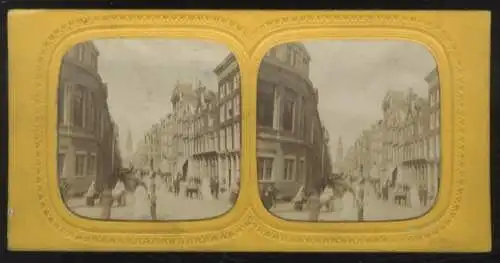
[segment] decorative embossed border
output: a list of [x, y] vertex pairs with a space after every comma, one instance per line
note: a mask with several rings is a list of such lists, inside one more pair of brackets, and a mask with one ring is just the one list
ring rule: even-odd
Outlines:
[[[488, 131], [483, 129], [485, 124], [471, 118], [471, 113], [488, 114], [487, 104], [488, 92], [487, 73], [488, 59], [480, 56], [488, 47], [489, 14], [484, 12], [292, 12], [190, 11], [151, 12], [135, 11], [87, 11], [83, 12], [17, 11], [9, 14], [10, 118], [10, 144], [9, 207], [13, 211], [9, 218], [9, 248], [17, 250], [32, 249], [109, 250], [149, 250], [280, 251], [284, 250], [315, 251], [371, 251], [375, 250], [396, 251], [449, 251], [458, 250], [481, 251], [488, 250], [491, 244], [489, 226], [488, 157], [482, 151], [488, 152], [488, 142], [473, 137], [487, 137]], [[64, 48], [83, 40], [112, 35], [153, 37], [199, 37], [227, 44], [235, 54], [240, 64], [243, 85], [242, 94], [243, 127], [242, 132], [242, 186], [242, 194], [234, 209], [223, 217], [208, 221], [172, 223], [156, 223], [98, 222], [75, 217], [63, 209], [55, 189], [56, 179], [49, 175], [56, 169], [52, 159], [54, 135], [55, 107], [49, 103], [55, 96], [55, 79]], [[448, 133], [443, 133], [443, 154], [448, 164], [443, 176], [445, 184], [436, 208], [424, 217], [403, 222], [373, 223], [324, 223], [318, 224], [296, 223], [279, 220], [265, 212], [257, 195], [255, 180], [255, 89], [258, 66], [263, 53], [273, 44], [290, 40], [332, 37], [369, 38], [375, 31], [379, 37], [390, 36], [426, 44], [437, 58], [444, 95], [442, 123]], [[30, 36], [22, 35], [22, 31], [34, 23], [44, 24], [45, 28]], [[469, 219], [482, 227], [462, 229]], [[474, 34], [486, 42], [476, 43], [466, 37]], [[462, 28], [465, 20], [473, 21], [478, 27]], [[32, 193], [17, 192], [24, 184], [33, 189]], [[473, 187], [485, 188], [484, 192], [471, 195]], [[27, 51], [27, 41], [39, 50]], [[39, 238], [25, 239], [25, 233], [32, 233]], [[20, 164], [21, 157], [32, 159]], [[477, 97], [466, 96], [469, 92]]]

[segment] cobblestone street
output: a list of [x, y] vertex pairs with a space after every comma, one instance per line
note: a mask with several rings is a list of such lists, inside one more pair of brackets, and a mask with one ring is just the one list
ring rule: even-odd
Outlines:
[[[371, 221], [380, 221], [409, 219], [423, 215], [430, 207], [418, 207], [420, 208], [403, 207], [390, 202], [391, 201], [383, 201], [376, 198], [373, 192], [370, 193], [365, 200], [364, 213], [364, 220]], [[309, 219], [309, 210], [299, 211], [294, 211], [292, 203], [279, 203], [269, 211], [279, 217], [284, 219], [306, 221]], [[345, 208], [340, 211], [328, 212], [320, 212], [320, 221], [357, 221], [357, 214], [346, 208]]]
[[[195, 220], [211, 218], [219, 216], [229, 211], [232, 207], [226, 195], [221, 195], [219, 199], [203, 200], [193, 199], [189, 199], [182, 197], [177, 197], [172, 193], [158, 194], [157, 211], [158, 220]], [[75, 198], [68, 201], [68, 206], [75, 214], [90, 218], [99, 219], [102, 209], [99, 204], [93, 207], [86, 206], [84, 198]], [[118, 207], [115, 203], [111, 210], [111, 219], [118, 220], [131, 220], [131, 210], [128, 206]]]

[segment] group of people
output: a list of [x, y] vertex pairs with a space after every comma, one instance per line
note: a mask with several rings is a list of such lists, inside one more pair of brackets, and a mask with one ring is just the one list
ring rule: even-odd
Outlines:
[[[120, 216], [125, 219], [148, 220], [153, 220], [157, 219], [157, 208], [167, 206], [165, 197], [167, 193], [171, 193], [173, 196], [180, 197], [182, 191], [186, 198], [209, 199], [219, 199], [219, 181], [215, 178], [205, 181], [198, 177], [194, 177], [184, 178], [180, 173], [174, 176], [151, 169], [137, 169], [132, 168], [128, 169], [122, 169], [118, 174], [118, 179], [111, 192], [111, 207], [122, 207], [126, 210], [124, 214]], [[231, 196], [238, 193], [239, 189], [231, 189]]]
[[152, 170], [148, 171], [136, 169], [130, 169], [125, 171], [121, 171], [118, 176], [118, 180], [111, 193], [112, 200], [112, 204], [116, 203], [120, 207], [127, 207], [124, 217], [145, 220], [156, 219], [156, 209], [157, 193], [163, 190], [165, 186], [162, 182], [162, 176], [158, 175], [158, 173]]
[[325, 213], [338, 212], [342, 220], [352, 220], [359, 217], [360, 208], [362, 210], [365, 195], [364, 190], [366, 182], [362, 180], [357, 182], [350, 182], [338, 180], [327, 180], [319, 186], [311, 191], [306, 191], [304, 187], [300, 188], [296, 195], [292, 200], [294, 210], [301, 211], [307, 209], [310, 213], [310, 220], [313, 221], [319, 220], [320, 213]]

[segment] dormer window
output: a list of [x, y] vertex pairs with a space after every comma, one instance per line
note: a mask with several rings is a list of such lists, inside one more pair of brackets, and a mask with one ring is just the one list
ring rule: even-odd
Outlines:
[[85, 49], [83, 45], [79, 45], [78, 48], [78, 60], [83, 63], [84, 62], [85, 54]]

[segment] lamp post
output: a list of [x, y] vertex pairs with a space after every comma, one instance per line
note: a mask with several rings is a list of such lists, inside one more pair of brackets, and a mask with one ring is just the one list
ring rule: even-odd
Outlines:
[[[106, 186], [102, 194], [101, 205], [101, 214], [100, 218], [103, 219], [108, 219], [110, 218], [112, 206], [114, 201], [113, 199], [112, 192], [112, 186], [111, 188], [109, 184], [110, 184], [111, 178], [109, 178], [106, 183]], [[118, 172], [115, 168], [115, 142], [116, 136], [115, 127], [113, 124], [112, 128], [111, 137], [110, 135], [111, 143], [111, 152], [110, 150], [111, 156], [111, 174], [117, 176], [119, 175], [114, 173]]]
[[360, 167], [360, 179], [361, 177], [360, 186], [359, 184], [360, 191], [357, 193], [359, 194], [358, 201], [358, 221], [363, 221], [364, 219], [364, 205], [365, 185], [365, 180], [363, 174], [363, 164], [361, 164]]

